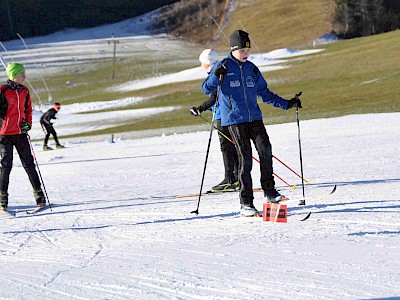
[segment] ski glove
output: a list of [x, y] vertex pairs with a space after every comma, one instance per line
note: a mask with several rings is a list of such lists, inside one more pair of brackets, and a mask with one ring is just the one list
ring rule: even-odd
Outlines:
[[288, 105], [287, 109], [289, 109], [293, 107], [303, 108], [302, 107], [301, 102], [299, 98], [297, 97], [296, 97], [292, 98], [292, 99], [288, 101]]
[[26, 133], [31, 129], [32, 125], [28, 122], [25, 120], [23, 120], [21, 124], [21, 128], [22, 132]]
[[193, 107], [189, 109], [189, 113], [193, 115], [194, 116], [198, 117], [202, 113], [202, 109], [200, 107], [196, 108], [197, 107]]
[[222, 75], [223, 76], [225, 76], [227, 73], [227, 68], [225, 64], [223, 63], [219, 65], [214, 72], [215, 75], [219, 77]]

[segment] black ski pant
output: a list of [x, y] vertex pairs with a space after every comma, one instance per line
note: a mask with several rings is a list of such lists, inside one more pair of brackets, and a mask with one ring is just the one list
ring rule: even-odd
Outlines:
[[49, 140], [50, 134], [54, 136], [53, 137], [56, 143], [56, 145], [58, 145], [60, 144], [58, 140], [57, 134], [54, 128], [51, 124], [47, 124], [43, 122], [41, 122], [41, 125], [43, 130], [45, 134], [44, 145], [47, 145]]
[[253, 187], [251, 173], [253, 161], [252, 156], [252, 147], [251, 142], [252, 140], [259, 156], [261, 177], [260, 182], [265, 194], [267, 194], [274, 190], [275, 186], [273, 175], [272, 156], [272, 148], [264, 125], [262, 121], [253, 121], [229, 126], [229, 130], [235, 142], [236, 147], [239, 160], [239, 171], [240, 193], [240, 203], [246, 205], [253, 205], [253, 201], [254, 197], [253, 192]]
[[[219, 136], [220, 148], [222, 153], [225, 172], [225, 176], [224, 181], [231, 183], [235, 183], [238, 179], [238, 157], [235, 146], [232, 142], [226, 138], [233, 140], [230, 134], [229, 130], [227, 126], [221, 126], [221, 119], [216, 120], [216, 125], [217, 129], [221, 132], [218, 136]], [[226, 137], [221, 134], [222, 132]]]
[[25, 170], [28, 175], [29, 179], [34, 190], [41, 190], [41, 185], [39, 177], [37, 172], [35, 168], [34, 159], [32, 155], [29, 142], [26, 134], [21, 134], [17, 135], [12, 135], [0, 136], [0, 157], [1, 161], [0, 170], [0, 193], [3, 195], [7, 195], [8, 191], [10, 173], [12, 168], [13, 162], [13, 147], [15, 147], [20, 158], [22, 164]]

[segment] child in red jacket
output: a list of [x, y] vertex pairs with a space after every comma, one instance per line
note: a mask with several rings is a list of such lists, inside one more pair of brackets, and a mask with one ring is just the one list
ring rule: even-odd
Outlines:
[[6, 84], [0, 87], [0, 211], [7, 211], [9, 178], [13, 163], [13, 148], [15, 147], [33, 188], [33, 191], [38, 207], [46, 206], [46, 201], [38, 174], [35, 168], [34, 160], [32, 155], [27, 133], [31, 129], [32, 119], [32, 105], [28, 88], [23, 85], [26, 78], [24, 65], [16, 63], [9, 63], [6, 70], [9, 79]]

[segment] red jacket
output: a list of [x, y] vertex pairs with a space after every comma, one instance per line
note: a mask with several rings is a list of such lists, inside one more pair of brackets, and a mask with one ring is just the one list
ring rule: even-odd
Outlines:
[[21, 128], [21, 124], [24, 119], [32, 125], [32, 105], [28, 88], [24, 86], [17, 90], [14, 89], [6, 85], [0, 86], [0, 135], [11, 135], [22, 134]]

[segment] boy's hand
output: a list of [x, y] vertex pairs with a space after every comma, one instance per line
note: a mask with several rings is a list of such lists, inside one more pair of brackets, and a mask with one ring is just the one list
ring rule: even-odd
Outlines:
[[24, 119], [21, 124], [21, 128], [22, 132], [26, 133], [31, 129], [32, 125]]
[[219, 77], [222, 75], [223, 76], [225, 76], [227, 73], [227, 69], [225, 65], [226, 64], [220, 64], [216, 69], [214, 72], [215, 75]]
[[198, 116], [200, 116], [202, 111], [200, 108], [193, 107], [189, 109], [190, 114], [191, 114], [197, 117]]
[[301, 102], [299, 98], [295, 97], [288, 101], [289, 103], [288, 102], [288, 106], [287, 108], [289, 109], [293, 107], [303, 108], [302, 107], [302, 106]]
[[300, 95], [301, 97], [302, 92], [299, 92], [299, 93], [295, 95], [296, 96], [287, 102], [289, 102], [288, 105], [287, 109], [289, 109], [293, 107], [302, 108], [302, 106], [301, 102], [299, 98]]

